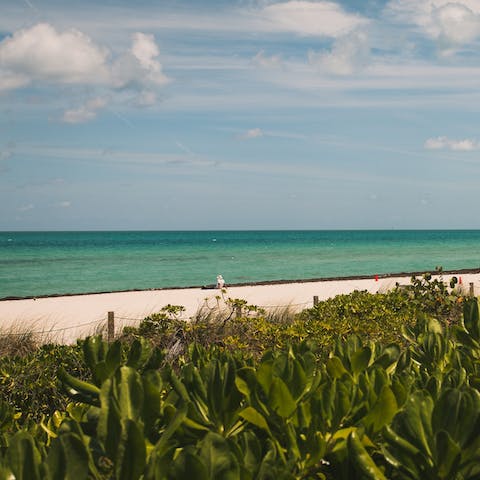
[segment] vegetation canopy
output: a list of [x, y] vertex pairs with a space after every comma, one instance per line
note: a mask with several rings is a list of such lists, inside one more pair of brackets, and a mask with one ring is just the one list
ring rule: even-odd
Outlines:
[[187, 324], [180, 319], [181, 307], [171, 306], [145, 319], [137, 328], [126, 328], [115, 342], [108, 344], [100, 336], [90, 337], [72, 346], [45, 345], [15, 354], [5, 352], [0, 361], [2, 399], [0, 403], [0, 478], [34, 479], [240, 479], [479, 479], [480, 475], [480, 319], [478, 300], [465, 297], [454, 280], [449, 287], [426, 274], [407, 287], [376, 295], [360, 292], [335, 297], [300, 313], [271, 315], [242, 301], [233, 299], [228, 312], [205, 312]]

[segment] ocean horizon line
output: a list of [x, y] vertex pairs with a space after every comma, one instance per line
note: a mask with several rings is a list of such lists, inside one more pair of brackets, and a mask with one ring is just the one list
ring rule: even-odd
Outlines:
[[175, 233], [184, 233], [227, 232], [378, 232], [390, 232], [394, 231], [401, 232], [439, 232], [443, 231], [454, 232], [469, 232], [480, 231], [480, 228], [396, 228], [393, 227], [389, 228], [274, 228], [260, 229], [256, 228], [236, 229], [220, 229], [216, 228], [210, 229], [73, 229], [19, 230], [4, 230], [0, 229], [0, 234], [13, 233], [113, 233], [130, 233], [139, 232], [146, 233], [150, 232], [155, 233], [166, 233], [170, 232]]

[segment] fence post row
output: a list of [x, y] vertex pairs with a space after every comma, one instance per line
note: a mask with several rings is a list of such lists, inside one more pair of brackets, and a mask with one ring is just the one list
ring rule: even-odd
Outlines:
[[114, 314], [113, 310], [108, 312], [107, 331], [107, 341], [110, 343], [114, 341], [115, 331], [114, 318]]

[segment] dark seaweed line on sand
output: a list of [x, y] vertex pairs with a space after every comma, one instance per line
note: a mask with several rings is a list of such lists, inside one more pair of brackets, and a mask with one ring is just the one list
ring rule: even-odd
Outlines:
[[[49, 298], [109, 294], [107, 293], [125, 293], [130, 292], [153, 291], [178, 290], [183, 289], [213, 289], [215, 285], [199, 285], [184, 287], [179, 286], [144, 289], [131, 289], [110, 291], [90, 292], [72, 293], [50, 294], [31, 296], [9, 296], [0, 298], [0, 301], [19, 300], [43, 298]], [[279, 285], [283, 284], [300, 283], [308, 283], [351, 280], [373, 279], [375, 275], [368, 275], [344, 276], [305, 279], [285, 280], [276, 280], [252, 282], [236, 283], [228, 284], [227, 287], [258, 286]], [[384, 274], [378, 274], [379, 279], [417, 276], [429, 272], [436, 275], [436, 271], [423, 270], [415, 272], [404, 272]], [[480, 268], [475, 269], [468, 269], [446, 270], [441, 272], [440, 275], [476, 274], [480, 273]]]

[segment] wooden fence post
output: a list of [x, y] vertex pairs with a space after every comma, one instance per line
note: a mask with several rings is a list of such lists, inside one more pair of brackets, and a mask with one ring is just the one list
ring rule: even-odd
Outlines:
[[474, 291], [474, 284], [475, 283], [471, 282], [469, 284], [469, 293], [470, 297], [474, 297], [475, 296]]
[[108, 312], [107, 331], [107, 341], [110, 343], [114, 341], [115, 331], [114, 318], [114, 314], [113, 310]]
[[318, 305], [319, 301], [319, 297], [315, 295], [314, 297], [313, 295], [313, 306], [314, 306]]

